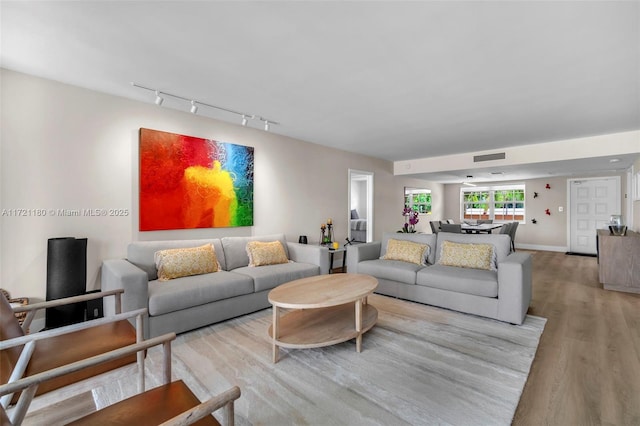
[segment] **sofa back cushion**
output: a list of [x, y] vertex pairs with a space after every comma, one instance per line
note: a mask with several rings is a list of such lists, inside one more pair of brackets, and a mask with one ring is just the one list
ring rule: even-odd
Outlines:
[[176, 240], [154, 241], [141, 241], [129, 243], [127, 253], [127, 260], [146, 272], [150, 281], [158, 278], [156, 265], [154, 258], [156, 252], [161, 250], [181, 248], [189, 248], [202, 246], [209, 243], [213, 245], [217, 259], [222, 269], [225, 269], [225, 258], [220, 239], [198, 239], [196, 240]]
[[435, 263], [436, 235], [432, 234], [406, 233], [395, 233], [385, 232], [381, 242], [381, 251], [380, 256], [385, 257], [389, 239], [392, 239], [406, 241], [410, 241], [421, 244], [427, 244], [429, 247], [427, 255], [427, 261], [430, 265]]
[[500, 234], [462, 234], [441, 232], [437, 234], [436, 258], [436, 262], [440, 261], [442, 246], [443, 241], [449, 241], [457, 243], [486, 244], [492, 244], [495, 248], [496, 261], [499, 263], [503, 261], [510, 253], [510, 238], [508, 235]]
[[245, 267], [249, 265], [249, 257], [246, 250], [247, 243], [250, 241], [258, 241], [267, 242], [280, 241], [285, 251], [288, 260], [290, 257], [288, 251], [286, 239], [284, 234], [275, 234], [271, 235], [254, 237], [223, 237], [221, 240], [222, 247], [224, 251], [225, 265], [220, 264], [227, 272], [240, 267]]

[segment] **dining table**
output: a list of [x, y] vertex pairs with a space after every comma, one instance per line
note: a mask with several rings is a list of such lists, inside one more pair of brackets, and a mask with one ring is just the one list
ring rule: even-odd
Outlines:
[[502, 227], [503, 224], [497, 223], [493, 224], [493, 223], [472, 224], [462, 223], [461, 228], [462, 232], [472, 233], [486, 233], [491, 234], [493, 230]]

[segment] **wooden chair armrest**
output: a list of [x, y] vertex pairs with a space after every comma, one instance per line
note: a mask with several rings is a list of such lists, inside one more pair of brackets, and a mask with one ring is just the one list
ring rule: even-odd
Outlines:
[[[171, 343], [176, 337], [174, 332], [163, 335], [92, 357], [23, 378], [14, 382], [5, 384], [0, 386], [0, 396], [22, 391], [11, 420], [13, 424], [21, 424], [39, 384], [45, 381], [68, 374], [103, 363], [111, 361], [134, 353], [141, 352], [159, 344], [163, 344], [164, 348], [164, 379], [165, 383], [171, 382]], [[4, 411], [4, 408], [0, 406], [0, 410]]]
[[121, 299], [121, 295], [124, 291], [124, 289], [116, 289], [112, 290], [96, 292], [83, 295], [69, 297], [42, 302], [29, 305], [20, 306], [13, 308], [14, 313], [18, 314], [19, 313], [28, 312], [21, 326], [24, 331], [27, 332], [38, 310], [60, 306], [102, 298], [110, 296], [114, 296], [115, 306], [115, 313], [117, 314], [121, 313], [121, 308], [122, 304]]
[[235, 386], [220, 394], [215, 396], [185, 412], [161, 424], [160, 426], [182, 426], [192, 424], [221, 408], [225, 407], [224, 419], [225, 425], [230, 426], [234, 424], [234, 410], [233, 406], [234, 402], [242, 395], [239, 386]]
[[68, 304], [82, 302], [92, 300], [123, 293], [125, 289], [116, 289], [112, 290], [90, 293], [82, 295], [58, 299], [26, 305], [20, 306], [13, 308], [14, 313], [26, 312], [60, 306]]
[[4, 350], [13, 347], [23, 345], [31, 341], [36, 341], [77, 331], [110, 323], [131, 318], [138, 316], [142, 316], [147, 314], [147, 308], [122, 313], [114, 316], [106, 317], [53, 329], [5, 340], [0, 342], [0, 350]]

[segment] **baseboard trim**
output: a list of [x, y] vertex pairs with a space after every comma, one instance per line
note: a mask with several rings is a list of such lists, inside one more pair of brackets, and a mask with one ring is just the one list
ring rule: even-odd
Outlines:
[[568, 251], [568, 247], [564, 246], [549, 246], [545, 245], [525, 244], [516, 244], [516, 249], [520, 248], [521, 249], [530, 250], [543, 251], [560, 252], [564, 253]]

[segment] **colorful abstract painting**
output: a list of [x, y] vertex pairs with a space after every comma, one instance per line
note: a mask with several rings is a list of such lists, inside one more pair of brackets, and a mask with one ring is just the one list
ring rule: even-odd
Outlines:
[[253, 188], [254, 148], [200, 138], [141, 128], [140, 135], [140, 231], [249, 226], [253, 226]]

